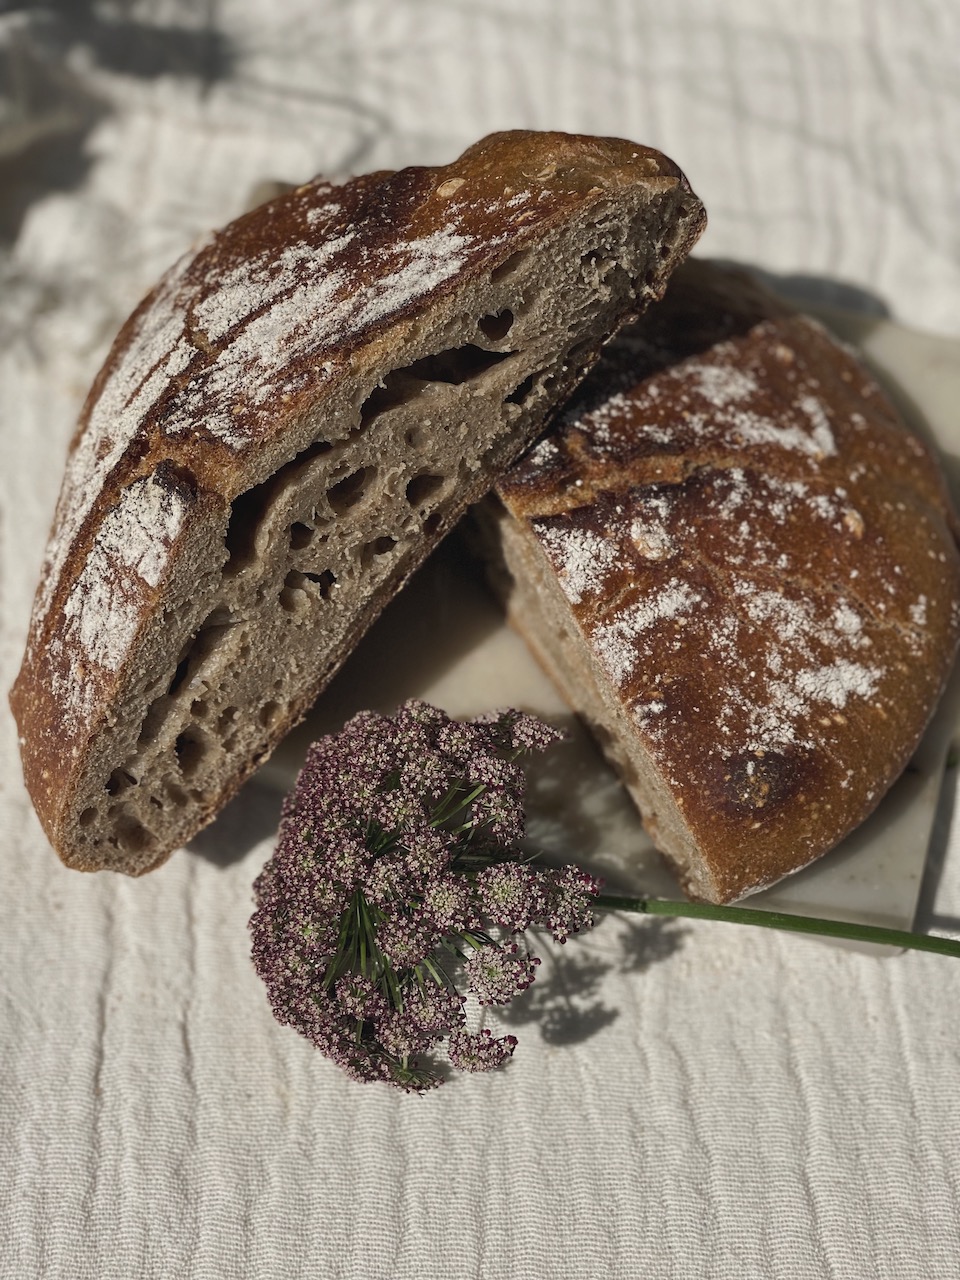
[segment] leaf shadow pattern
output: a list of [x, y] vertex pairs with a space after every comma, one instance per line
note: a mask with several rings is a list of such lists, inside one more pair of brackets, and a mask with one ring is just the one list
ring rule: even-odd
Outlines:
[[687, 931], [674, 919], [646, 919], [620, 922], [621, 926], [611, 953], [588, 949], [585, 938], [574, 938], [561, 949], [544, 938], [544, 946], [534, 948], [542, 959], [535, 982], [509, 1005], [498, 1011], [498, 1020], [511, 1028], [538, 1024], [545, 1044], [561, 1046], [584, 1042], [613, 1023], [620, 1013], [606, 1002], [603, 992], [604, 979], [611, 973], [640, 975], [656, 964], [668, 959], [680, 949]]
[[125, 4], [80, 0], [47, 0], [43, 3], [0, 6], [12, 19], [0, 33], [0, 244], [12, 245], [32, 204], [51, 193], [74, 190], [83, 183], [93, 162], [85, 146], [90, 132], [101, 119], [115, 110], [103, 83], [74, 69], [79, 60], [116, 74], [152, 81], [166, 75], [195, 80], [205, 94], [214, 83], [230, 75], [236, 60], [228, 39], [213, 26], [211, 15], [203, 22], [155, 24], [128, 17]]
[[[205, 89], [231, 73], [236, 61], [228, 38], [216, 27], [213, 5], [197, 5], [183, 1], [168, 7], [163, 21], [153, 22], [131, 14], [131, 5], [123, 0], [43, 0], [40, 4], [24, 6], [32, 27], [48, 47], [64, 55], [80, 47], [92, 61], [107, 70], [150, 80], [167, 75], [197, 79]], [[178, 7], [185, 21], [178, 21]]]

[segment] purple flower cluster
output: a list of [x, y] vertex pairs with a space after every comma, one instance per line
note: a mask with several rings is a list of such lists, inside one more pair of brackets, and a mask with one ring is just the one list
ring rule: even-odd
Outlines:
[[532, 983], [539, 960], [522, 946], [520, 936], [530, 927], [545, 927], [559, 941], [592, 923], [591, 904], [600, 882], [572, 866], [554, 870], [529, 865], [517, 848], [524, 832], [524, 771], [516, 759], [525, 752], [544, 748], [561, 735], [534, 717], [514, 710], [461, 723], [423, 702], [410, 701], [391, 718], [365, 711], [352, 718], [340, 733], [315, 743], [283, 811], [278, 847], [254, 885], [257, 908], [251, 920], [254, 964], [266, 985], [276, 1018], [300, 1031], [358, 1081], [380, 1080], [418, 1092], [443, 1081], [432, 1056], [445, 1039], [450, 1063], [459, 1070], [487, 1070], [511, 1055], [516, 1038], [467, 1030], [467, 997], [480, 1005], [505, 1004]]

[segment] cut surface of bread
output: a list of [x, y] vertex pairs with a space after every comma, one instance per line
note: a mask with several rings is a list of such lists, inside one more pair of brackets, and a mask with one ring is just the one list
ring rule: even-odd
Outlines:
[[444, 168], [373, 174], [338, 185], [317, 179], [244, 215], [177, 263], [126, 323], [90, 393], [71, 449], [22, 669], [10, 699], [20, 727], [25, 778], [48, 837], [68, 865], [138, 874], [158, 864], [210, 820], [310, 705], [380, 610], [463, 511], [519, 453], [589, 368], [612, 331], [664, 291], [667, 278], [703, 229], [704, 212], [677, 167], [658, 153], [621, 140], [516, 132], [491, 136]]
[[483, 538], [510, 617], [572, 705], [589, 723], [690, 897], [728, 902], [774, 882], [822, 855], [866, 817], [908, 762], [943, 688], [957, 646], [960, 591], [957, 522], [937, 465], [853, 356], [813, 321], [794, 313], [738, 272], [691, 260], [675, 274], [665, 301], [617, 338], [546, 436], [502, 479], [483, 507]]

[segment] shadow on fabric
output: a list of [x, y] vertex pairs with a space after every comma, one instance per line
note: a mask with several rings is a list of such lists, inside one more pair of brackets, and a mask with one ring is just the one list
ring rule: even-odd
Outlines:
[[231, 72], [235, 60], [225, 36], [211, 27], [182, 24], [159, 26], [126, 18], [119, 5], [98, 4], [91, 0], [49, 0], [45, 4], [13, 6], [10, 21], [0, 35], [0, 244], [13, 244], [31, 204], [50, 193], [73, 190], [82, 184], [92, 163], [85, 146], [92, 128], [115, 108], [102, 91], [95, 90], [73, 67], [79, 54], [103, 70], [142, 79], [155, 79], [164, 75], [194, 80], [204, 91]]

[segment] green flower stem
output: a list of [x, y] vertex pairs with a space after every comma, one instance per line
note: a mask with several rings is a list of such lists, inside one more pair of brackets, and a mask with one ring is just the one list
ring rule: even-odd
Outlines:
[[713, 920], [872, 943], [899, 948], [926, 951], [960, 958], [960, 940], [881, 927], [743, 907], [670, 900], [635, 898], [601, 893], [593, 900], [596, 906], [605, 910], [654, 915]]

